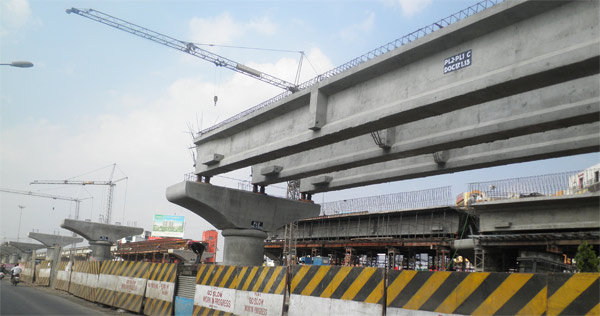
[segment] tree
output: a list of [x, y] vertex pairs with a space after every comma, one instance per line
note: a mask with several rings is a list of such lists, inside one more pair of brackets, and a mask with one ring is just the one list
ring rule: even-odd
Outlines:
[[575, 257], [576, 265], [580, 272], [599, 272], [600, 259], [596, 255], [591, 245], [588, 245], [587, 241], [585, 241], [579, 245], [577, 253]]

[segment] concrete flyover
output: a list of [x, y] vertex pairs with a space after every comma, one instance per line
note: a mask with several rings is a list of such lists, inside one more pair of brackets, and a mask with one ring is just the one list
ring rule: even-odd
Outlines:
[[[434, 117], [444, 125], [453, 121], [451, 112], [476, 106], [486, 108], [485, 103], [498, 101], [503, 108], [502, 99], [513, 96], [518, 104], [510, 110], [495, 109], [479, 128], [489, 134], [482, 138], [472, 134], [463, 135], [458, 127], [451, 136], [444, 139], [441, 148], [448, 148], [477, 139], [479, 143], [493, 135], [497, 139], [523, 135], [534, 125], [533, 132], [551, 129], [553, 112], [571, 106], [575, 114], [565, 122], [555, 116], [559, 126], [580, 124], [580, 119], [595, 120], [598, 104], [598, 83], [599, 63], [598, 2], [538, 1], [512, 1], [505, 2], [367, 62], [313, 86], [309, 91], [300, 91], [281, 101], [195, 138], [198, 154], [196, 174], [206, 177], [244, 167], [254, 165], [394, 127], [402, 129], [408, 124]], [[561, 91], [556, 91], [555, 102], [546, 108], [543, 103], [536, 104], [530, 97], [536, 94], [527, 92], [557, 85], [559, 90], [570, 86], [560, 84], [589, 76], [591, 91], [581, 92], [571, 100], [560, 100]], [[469, 60], [469, 65], [461, 69], [444, 73], [444, 64], [456, 56], [460, 59]], [[432, 145], [412, 143], [404, 153], [434, 151], [437, 144]], [[527, 119], [527, 109], [531, 102], [534, 111], [548, 112], [539, 121]], [[510, 121], [497, 129], [484, 125], [502, 119]], [[337, 154], [327, 146], [318, 157]], [[526, 109], [513, 117], [511, 112], [519, 105]]]
[[600, 147], [600, 123], [587, 124], [516, 137], [508, 139], [459, 148], [451, 149], [429, 154], [425, 154], [348, 169], [330, 173], [326, 176], [328, 181], [320, 181], [324, 176], [317, 176], [301, 179], [300, 192], [312, 194], [386, 182], [403, 180], [500, 165], [586, 153], [597, 152]]
[[143, 233], [143, 228], [115, 225], [83, 221], [68, 219], [64, 219], [60, 226], [65, 229], [69, 230], [78, 234], [84, 238], [89, 242], [92, 253], [92, 258], [97, 261], [110, 260], [110, 248], [113, 243], [124, 237], [138, 235]]
[[[599, 1], [531, 1], [523, 0], [503, 2], [317, 83], [310, 87], [220, 126], [206, 130], [194, 140], [197, 151], [195, 171], [199, 181], [209, 182], [212, 176], [252, 165], [253, 183], [262, 186], [283, 181], [301, 179], [301, 193], [312, 193], [503, 164], [598, 151], [600, 124], [600, 62]], [[254, 265], [261, 256], [258, 240], [266, 236], [264, 232], [274, 230], [291, 221], [313, 216], [314, 204], [286, 204], [273, 197], [212, 186], [207, 183], [184, 182], [167, 188], [167, 199], [203, 217], [219, 229], [224, 229], [226, 264]], [[230, 256], [235, 252], [247, 254], [248, 261], [242, 262]], [[290, 213], [267, 227], [271, 217]]]
[[[600, 121], [599, 76], [592, 76], [528, 92], [455, 111], [439, 117], [434, 117], [377, 132], [381, 140], [379, 147], [372, 135], [365, 135], [253, 166], [253, 183], [264, 185], [374, 164], [418, 155], [429, 154], [432, 163], [434, 160], [433, 153], [536, 133]], [[263, 174], [261, 170], [266, 170], [270, 166], [280, 166], [281, 171], [276, 174]], [[599, 133], [597, 126], [588, 130], [592, 133]], [[565, 129], [559, 134], [571, 135]]]

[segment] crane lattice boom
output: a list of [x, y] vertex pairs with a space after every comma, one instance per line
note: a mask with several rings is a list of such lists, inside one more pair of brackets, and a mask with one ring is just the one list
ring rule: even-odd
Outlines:
[[73, 13], [118, 29], [152, 41], [178, 50], [213, 63], [217, 66], [224, 67], [270, 84], [280, 88], [294, 92], [298, 91], [297, 85], [264, 73], [211, 52], [198, 47], [192, 43], [178, 40], [169, 36], [159, 33], [93, 9], [82, 9], [72, 8], [65, 11], [69, 14]]
[[75, 216], [75, 220], [79, 219], [80, 202], [83, 200], [89, 199], [93, 197], [91, 197], [79, 199], [75, 198], [60, 196], [34, 192], [30, 191], [23, 191], [19, 190], [7, 189], [0, 188], [0, 192], [3, 192], [17, 194], [28, 195], [32, 196], [48, 198], [60, 200], [72, 201], [76, 203]]

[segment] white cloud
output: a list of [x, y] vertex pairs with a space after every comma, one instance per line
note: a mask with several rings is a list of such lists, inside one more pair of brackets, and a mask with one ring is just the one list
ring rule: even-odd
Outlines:
[[255, 34], [272, 35], [276, 33], [277, 29], [277, 25], [267, 16], [255, 18], [248, 22], [242, 22], [234, 20], [229, 13], [225, 12], [216, 17], [204, 18], [195, 17], [190, 20], [189, 25], [191, 32], [192, 41], [198, 43], [224, 45], [232, 44], [239, 38], [248, 32]]
[[31, 18], [31, 11], [28, 0], [2, 0], [0, 3], [0, 35], [4, 36], [24, 26]]
[[397, 0], [403, 12], [406, 16], [412, 16], [430, 6], [432, 2], [432, 0]]
[[248, 23], [248, 27], [253, 30], [259, 33], [266, 35], [272, 35], [276, 33], [277, 27], [275, 23], [270, 20], [271, 19], [267, 17], [263, 17], [258, 19], [253, 20]]
[[210, 18], [199, 18], [195, 17], [190, 20], [189, 25], [191, 32], [191, 41], [206, 44], [217, 44], [222, 45], [227, 44], [231, 44], [233, 40], [243, 33], [243, 25], [233, 20], [234, 19], [226, 12], [218, 16]]
[[351, 25], [343, 30], [341, 32], [341, 38], [348, 40], [353, 40], [372, 30], [375, 20], [375, 16], [374, 12], [366, 12], [367, 16], [362, 22], [355, 24]]

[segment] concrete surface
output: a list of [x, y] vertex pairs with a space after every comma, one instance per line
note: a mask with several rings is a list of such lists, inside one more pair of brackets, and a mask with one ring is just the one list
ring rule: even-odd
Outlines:
[[38, 249], [46, 248], [46, 246], [41, 244], [26, 243], [22, 242], [16, 242], [10, 241], [9, 240], [8, 245], [18, 249], [21, 251], [21, 260], [22, 262], [31, 260], [33, 252]]
[[187, 181], [167, 187], [166, 196], [169, 201], [185, 208], [202, 217], [216, 228], [222, 231], [224, 238], [224, 264], [231, 265], [260, 265], [263, 260], [263, 243], [267, 235], [264, 231], [272, 231], [293, 221], [304, 218], [317, 216], [320, 211], [320, 206], [315, 204], [274, 197], [262, 194], [216, 186], [205, 183]]
[[441, 152], [445, 158], [445, 163], [437, 163], [434, 154], [427, 154], [383, 162], [327, 174], [332, 179], [328, 183], [319, 185], [313, 184], [313, 177], [300, 179], [300, 191], [312, 194], [386, 182], [403, 180], [475, 169], [528, 161], [566, 156], [585, 153], [597, 152], [600, 147], [600, 123], [593, 123], [517, 137], [461, 148], [452, 149]]
[[142, 228], [107, 224], [83, 221], [68, 219], [64, 219], [61, 225], [61, 227], [76, 233], [88, 240], [92, 254], [92, 259], [97, 261], [108, 260], [111, 258], [110, 252], [110, 248], [113, 243], [122, 238], [142, 234], [145, 229]]
[[[169, 201], [185, 208], [202, 217], [219, 230], [230, 229], [256, 229], [264, 231], [271, 231], [283, 226], [288, 223], [299, 219], [316, 216], [320, 211], [320, 206], [312, 203], [296, 201], [240, 190], [223, 187], [197, 182], [186, 181], [167, 187], [166, 196]], [[254, 227], [253, 222], [258, 225]]]
[[28, 237], [36, 240], [48, 247], [58, 246], [62, 247], [76, 243], [83, 242], [83, 238], [57, 235], [29, 232]]
[[[379, 131], [381, 138], [385, 133], [386, 148], [379, 148], [370, 134], [364, 135], [333, 144], [308, 150], [304, 152], [252, 166], [252, 180], [254, 184], [264, 185], [323, 174], [377, 163], [474, 145], [535, 133], [600, 121], [600, 76], [595, 75], [531, 91], [462, 109], [440, 116], [430, 118]], [[262, 170], [272, 170], [277, 166], [279, 171], [263, 174]]]
[[[195, 141], [199, 157], [219, 155], [221, 159], [208, 164], [196, 163], [196, 175], [209, 176], [268, 161], [388, 128], [433, 117], [441, 117], [450, 112], [518, 94], [597, 74], [600, 68], [598, 1], [507, 1], [358, 66], [320, 83], [309, 91], [300, 91], [281, 101], [198, 137]], [[472, 64], [468, 67], [445, 74], [443, 70], [444, 60], [464, 51], [472, 51]], [[460, 136], [453, 141], [462, 142]]]
[[480, 218], [480, 233], [511, 232], [527, 231], [528, 232], [572, 229], [593, 229], [598, 230], [600, 226], [600, 192], [573, 195], [533, 197], [474, 203], [472, 206], [476, 215]]

